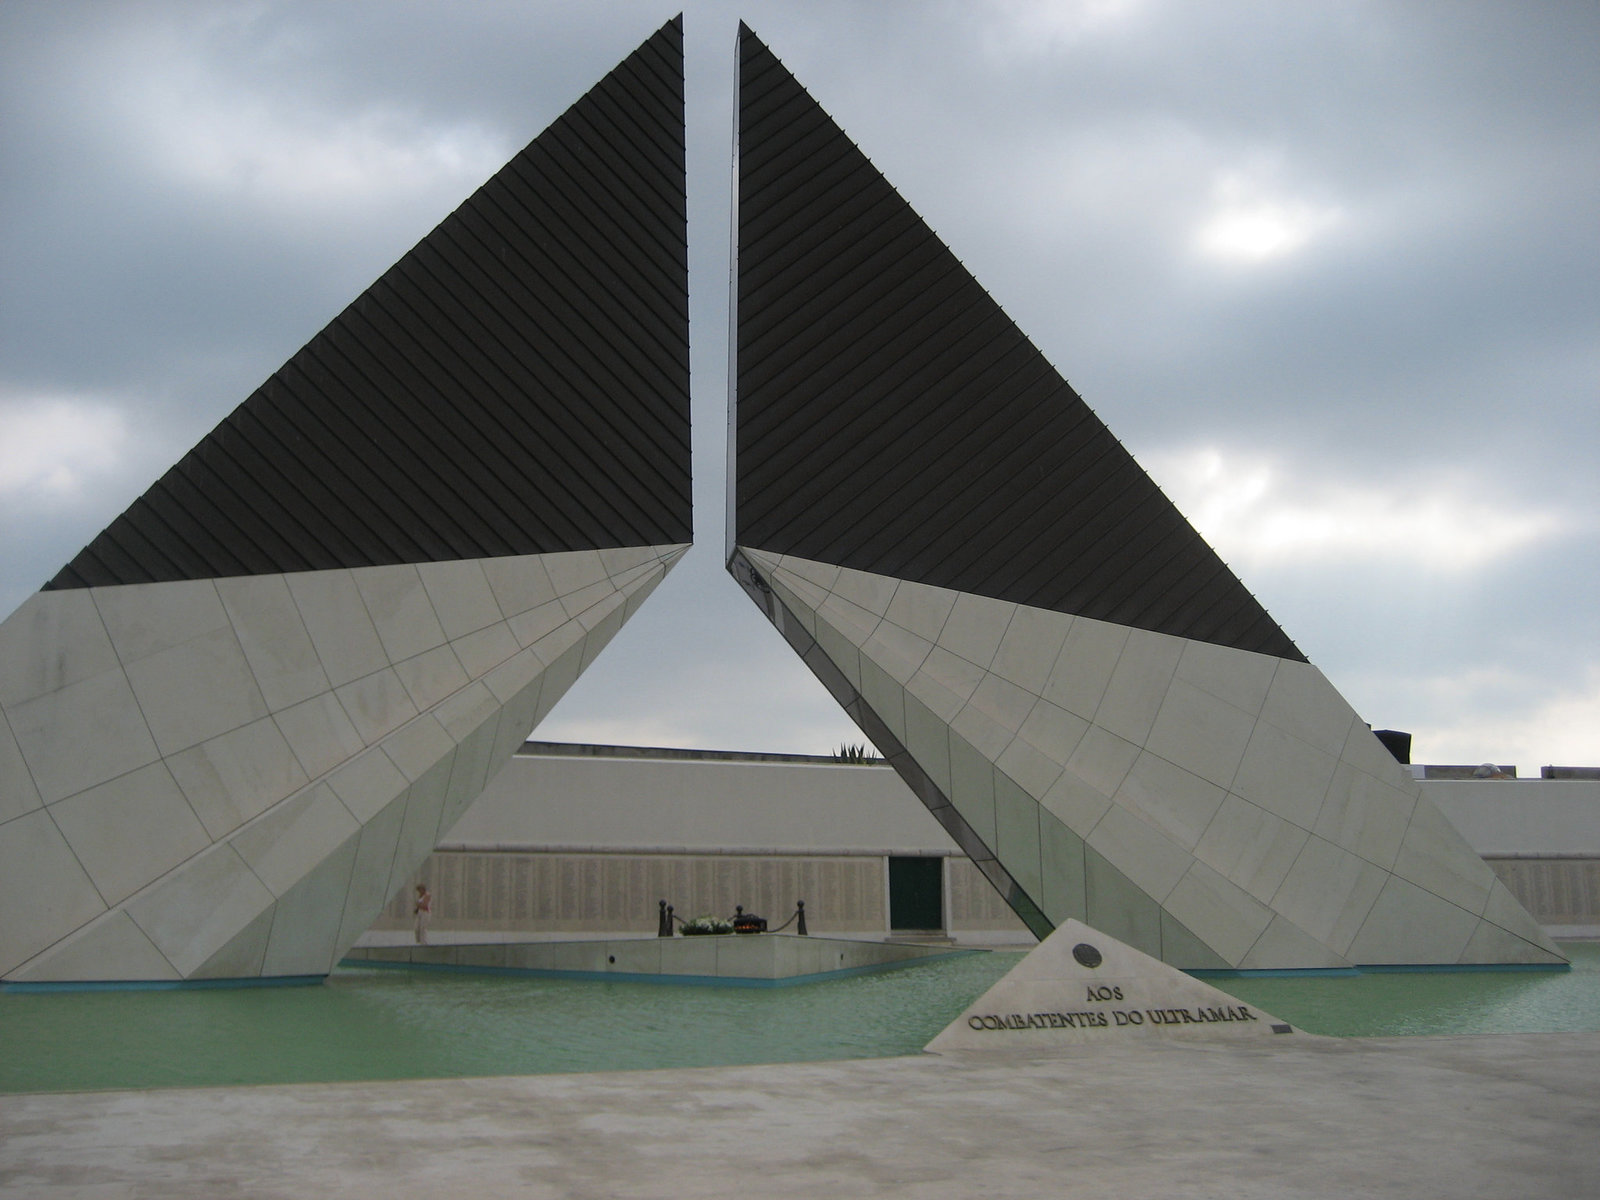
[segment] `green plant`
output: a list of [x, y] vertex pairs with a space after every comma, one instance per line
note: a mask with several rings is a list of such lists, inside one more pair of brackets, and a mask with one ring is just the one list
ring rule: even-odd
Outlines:
[[683, 922], [680, 931], [686, 936], [729, 934], [733, 932], [732, 923], [725, 919], [708, 915], [702, 915]]
[[877, 757], [865, 744], [844, 744], [832, 755], [835, 760], [850, 763], [868, 763], [878, 761]]

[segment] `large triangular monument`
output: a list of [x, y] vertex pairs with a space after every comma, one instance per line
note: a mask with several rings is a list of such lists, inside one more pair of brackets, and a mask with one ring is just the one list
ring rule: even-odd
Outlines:
[[1352, 710], [1021, 331], [762, 42], [740, 27], [728, 569], [1036, 935], [1076, 919], [1167, 963], [1186, 968], [1319, 968], [1388, 963], [1563, 962], [1557, 949]]
[[691, 538], [682, 18], [662, 27], [415, 246], [0, 626], [0, 974], [10, 981], [153, 980], [324, 975], [410, 878], [448, 827], [682, 555]]

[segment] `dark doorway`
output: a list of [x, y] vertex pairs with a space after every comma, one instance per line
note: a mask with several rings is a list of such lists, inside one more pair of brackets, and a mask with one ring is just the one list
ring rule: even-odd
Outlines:
[[914, 857], [889, 857], [889, 923], [891, 931], [943, 931], [942, 887], [942, 857]]

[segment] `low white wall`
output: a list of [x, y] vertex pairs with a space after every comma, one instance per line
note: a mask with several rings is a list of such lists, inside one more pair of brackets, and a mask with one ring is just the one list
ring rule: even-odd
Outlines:
[[1480, 855], [1547, 857], [1586, 856], [1600, 857], [1600, 780], [1488, 780], [1456, 781], [1432, 780], [1421, 782], [1423, 794], [1435, 803]]

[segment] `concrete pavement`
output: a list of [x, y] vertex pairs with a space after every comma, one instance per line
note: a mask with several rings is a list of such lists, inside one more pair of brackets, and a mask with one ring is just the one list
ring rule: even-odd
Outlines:
[[0, 1097], [0, 1197], [373, 1197], [395, 1198], [692, 1197], [1226, 1197], [1267, 1200], [1302, 1197], [1586, 1197], [1600, 1193], [1600, 1034], [1536, 1034], [1470, 1038], [1327, 1039], [1302, 1036], [1259, 1042], [1092, 1046], [1052, 1055], [982, 1052], [863, 1061], [599, 1074]]

